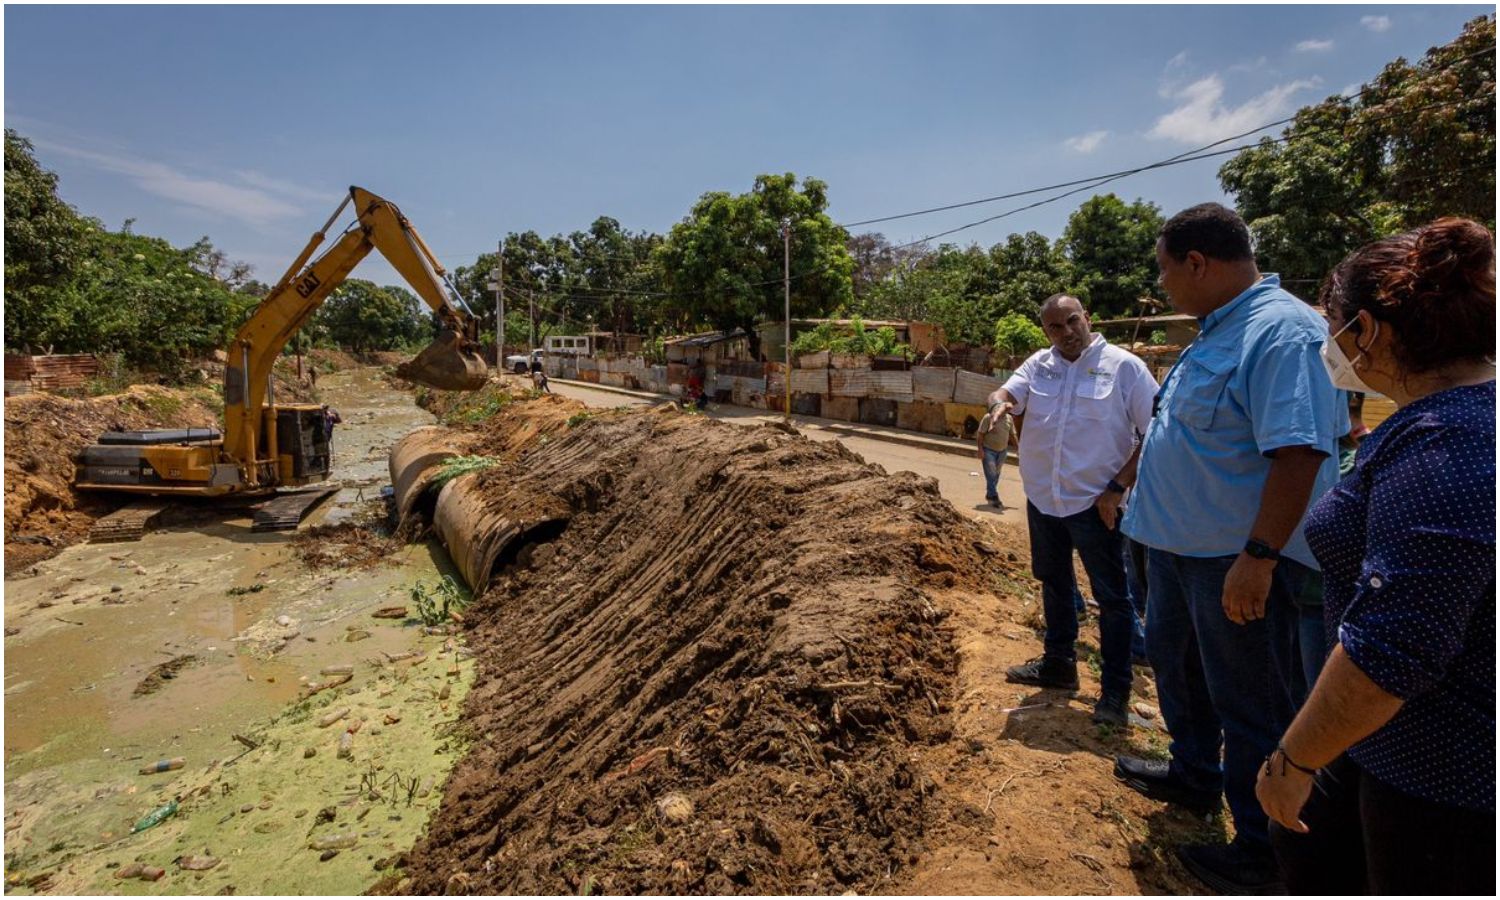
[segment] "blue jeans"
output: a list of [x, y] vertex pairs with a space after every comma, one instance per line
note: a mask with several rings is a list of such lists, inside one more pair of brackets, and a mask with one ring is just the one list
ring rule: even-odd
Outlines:
[[1005, 450], [995, 450], [985, 447], [982, 451], [982, 466], [986, 489], [986, 499], [998, 499], [998, 482], [1005, 459]]
[[1304, 678], [1304, 690], [1296, 698], [1299, 709], [1315, 684], [1329, 653], [1324, 621], [1322, 600], [1323, 580], [1321, 572], [1311, 571], [1305, 581], [1298, 605], [1298, 647]]
[[1108, 529], [1093, 506], [1065, 518], [1045, 515], [1028, 501], [1027, 512], [1033, 574], [1042, 584], [1044, 613], [1046, 622], [1045, 655], [1070, 662], [1076, 661], [1075, 643], [1079, 634], [1074, 602], [1076, 587], [1072, 559], [1075, 548], [1088, 575], [1095, 599], [1100, 607], [1100, 650], [1102, 658], [1101, 684], [1104, 695], [1128, 697], [1131, 684], [1130, 644], [1132, 615], [1126, 591], [1121, 532]]
[[1276, 565], [1264, 618], [1240, 626], [1230, 621], [1222, 609], [1223, 583], [1235, 557], [1190, 557], [1148, 549], [1148, 653], [1155, 671], [1161, 711], [1171, 737], [1171, 773], [1189, 788], [1209, 792], [1224, 791], [1238, 835], [1268, 847], [1267, 819], [1254, 793], [1258, 769], [1289, 725], [1293, 715], [1295, 683], [1302, 677], [1296, 638], [1298, 613], [1294, 599], [1310, 569], [1285, 558]]
[[1148, 593], [1146, 584], [1144, 546], [1125, 536], [1123, 543], [1127, 593], [1130, 600], [1133, 613], [1131, 651], [1133, 658], [1147, 659], [1145, 620], [1146, 616], [1146, 601]]

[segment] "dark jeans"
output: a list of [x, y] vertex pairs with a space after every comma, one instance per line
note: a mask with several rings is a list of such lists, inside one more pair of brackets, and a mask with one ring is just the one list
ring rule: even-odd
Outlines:
[[1289, 892], [1298, 895], [1495, 895], [1495, 814], [1444, 806], [1405, 794], [1368, 775], [1345, 756], [1319, 772], [1315, 786], [1300, 816], [1310, 832], [1301, 835], [1271, 823], [1271, 840]]
[[1263, 846], [1267, 843], [1267, 819], [1253, 791], [1258, 768], [1289, 725], [1294, 711], [1294, 691], [1302, 678], [1296, 646], [1297, 609], [1293, 601], [1310, 569], [1287, 559], [1277, 563], [1264, 618], [1240, 626], [1230, 621], [1222, 609], [1223, 581], [1236, 557], [1193, 558], [1150, 548], [1147, 569], [1150, 599], [1147, 611], [1147, 647], [1156, 678], [1161, 711], [1172, 740], [1171, 772], [1189, 788], [1210, 792], [1223, 791], [1231, 809], [1237, 834]]
[[1294, 692], [1294, 699], [1299, 709], [1315, 684], [1330, 651], [1327, 640], [1322, 606], [1323, 583], [1322, 572], [1309, 571], [1297, 602], [1298, 612], [1298, 626], [1297, 641], [1304, 683], [1301, 692]]
[[1123, 540], [1123, 555], [1126, 574], [1127, 594], [1131, 602], [1133, 612], [1131, 652], [1133, 657], [1147, 658], [1145, 635], [1146, 604], [1148, 594], [1145, 571], [1145, 546], [1125, 536]]
[[1045, 515], [1028, 501], [1027, 511], [1033, 574], [1042, 583], [1044, 613], [1046, 621], [1045, 655], [1071, 662], [1077, 660], [1074, 645], [1078, 636], [1078, 621], [1074, 606], [1075, 581], [1072, 559], [1075, 548], [1088, 574], [1093, 595], [1100, 608], [1100, 650], [1102, 658], [1101, 684], [1104, 695], [1128, 697], [1131, 683], [1130, 645], [1133, 615], [1126, 591], [1121, 532], [1107, 528], [1094, 506], [1066, 518]]

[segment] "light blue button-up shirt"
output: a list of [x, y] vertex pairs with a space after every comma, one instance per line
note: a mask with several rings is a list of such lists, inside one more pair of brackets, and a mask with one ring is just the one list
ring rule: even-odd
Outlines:
[[[1274, 451], [1282, 447], [1309, 446], [1327, 455], [1314, 484], [1309, 506], [1338, 481], [1337, 440], [1349, 430], [1346, 393], [1334, 388], [1320, 359], [1320, 348], [1328, 334], [1326, 322], [1309, 306], [1280, 288], [1279, 276], [1271, 274], [1202, 320], [1200, 334], [1170, 371], [1158, 396], [1157, 411], [1143, 441], [1137, 479], [1121, 526], [1127, 535], [1150, 547], [1190, 557], [1236, 556], [1250, 537]], [[1300, 523], [1281, 553], [1316, 569]]]

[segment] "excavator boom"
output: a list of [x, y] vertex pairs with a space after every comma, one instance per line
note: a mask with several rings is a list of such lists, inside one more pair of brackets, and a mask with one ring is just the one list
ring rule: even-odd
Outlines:
[[[215, 496], [232, 493], [265, 493], [279, 487], [307, 484], [326, 479], [330, 470], [330, 433], [323, 407], [300, 404], [276, 405], [272, 390], [272, 365], [287, 343], [367, 254], [377, 249], [432, 309], [440, 325], [438, 338], [415, 358], [397, 369], [401, 377], [445, 390], [477, 390], [488, 381], [488, 370], [478, 351], [476, 319], [455, 303], [456, 295], [445, 283], [446, 272], [397, 206], [360, 187], [351, 187], [348, 195], [237, 332], [228, 350], [224, 389], [224, 431], [183, 434], [168, 431], [107, 433], [81, 451], [76, 486], [82, 489], [173, 495]], [[312, 259], [331, 228], [351, 203], [357, 219], [320, 258]]]

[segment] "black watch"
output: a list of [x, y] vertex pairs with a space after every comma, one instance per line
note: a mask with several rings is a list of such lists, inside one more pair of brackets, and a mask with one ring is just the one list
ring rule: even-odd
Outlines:
[[1246, 541], [1243, 549], [1245, 553], [1253, 558], [1262, 560], [1279, 561], [1281, 555], [1279, 551], [1267, 544], [1257, 539], [1252, 538]]
[[1127, 491], [1126, 487], [1120, 484], [1114, 479], [1110, 479], [1107, 484], [1107, 490], [1116, 493], [1123, 495]]

